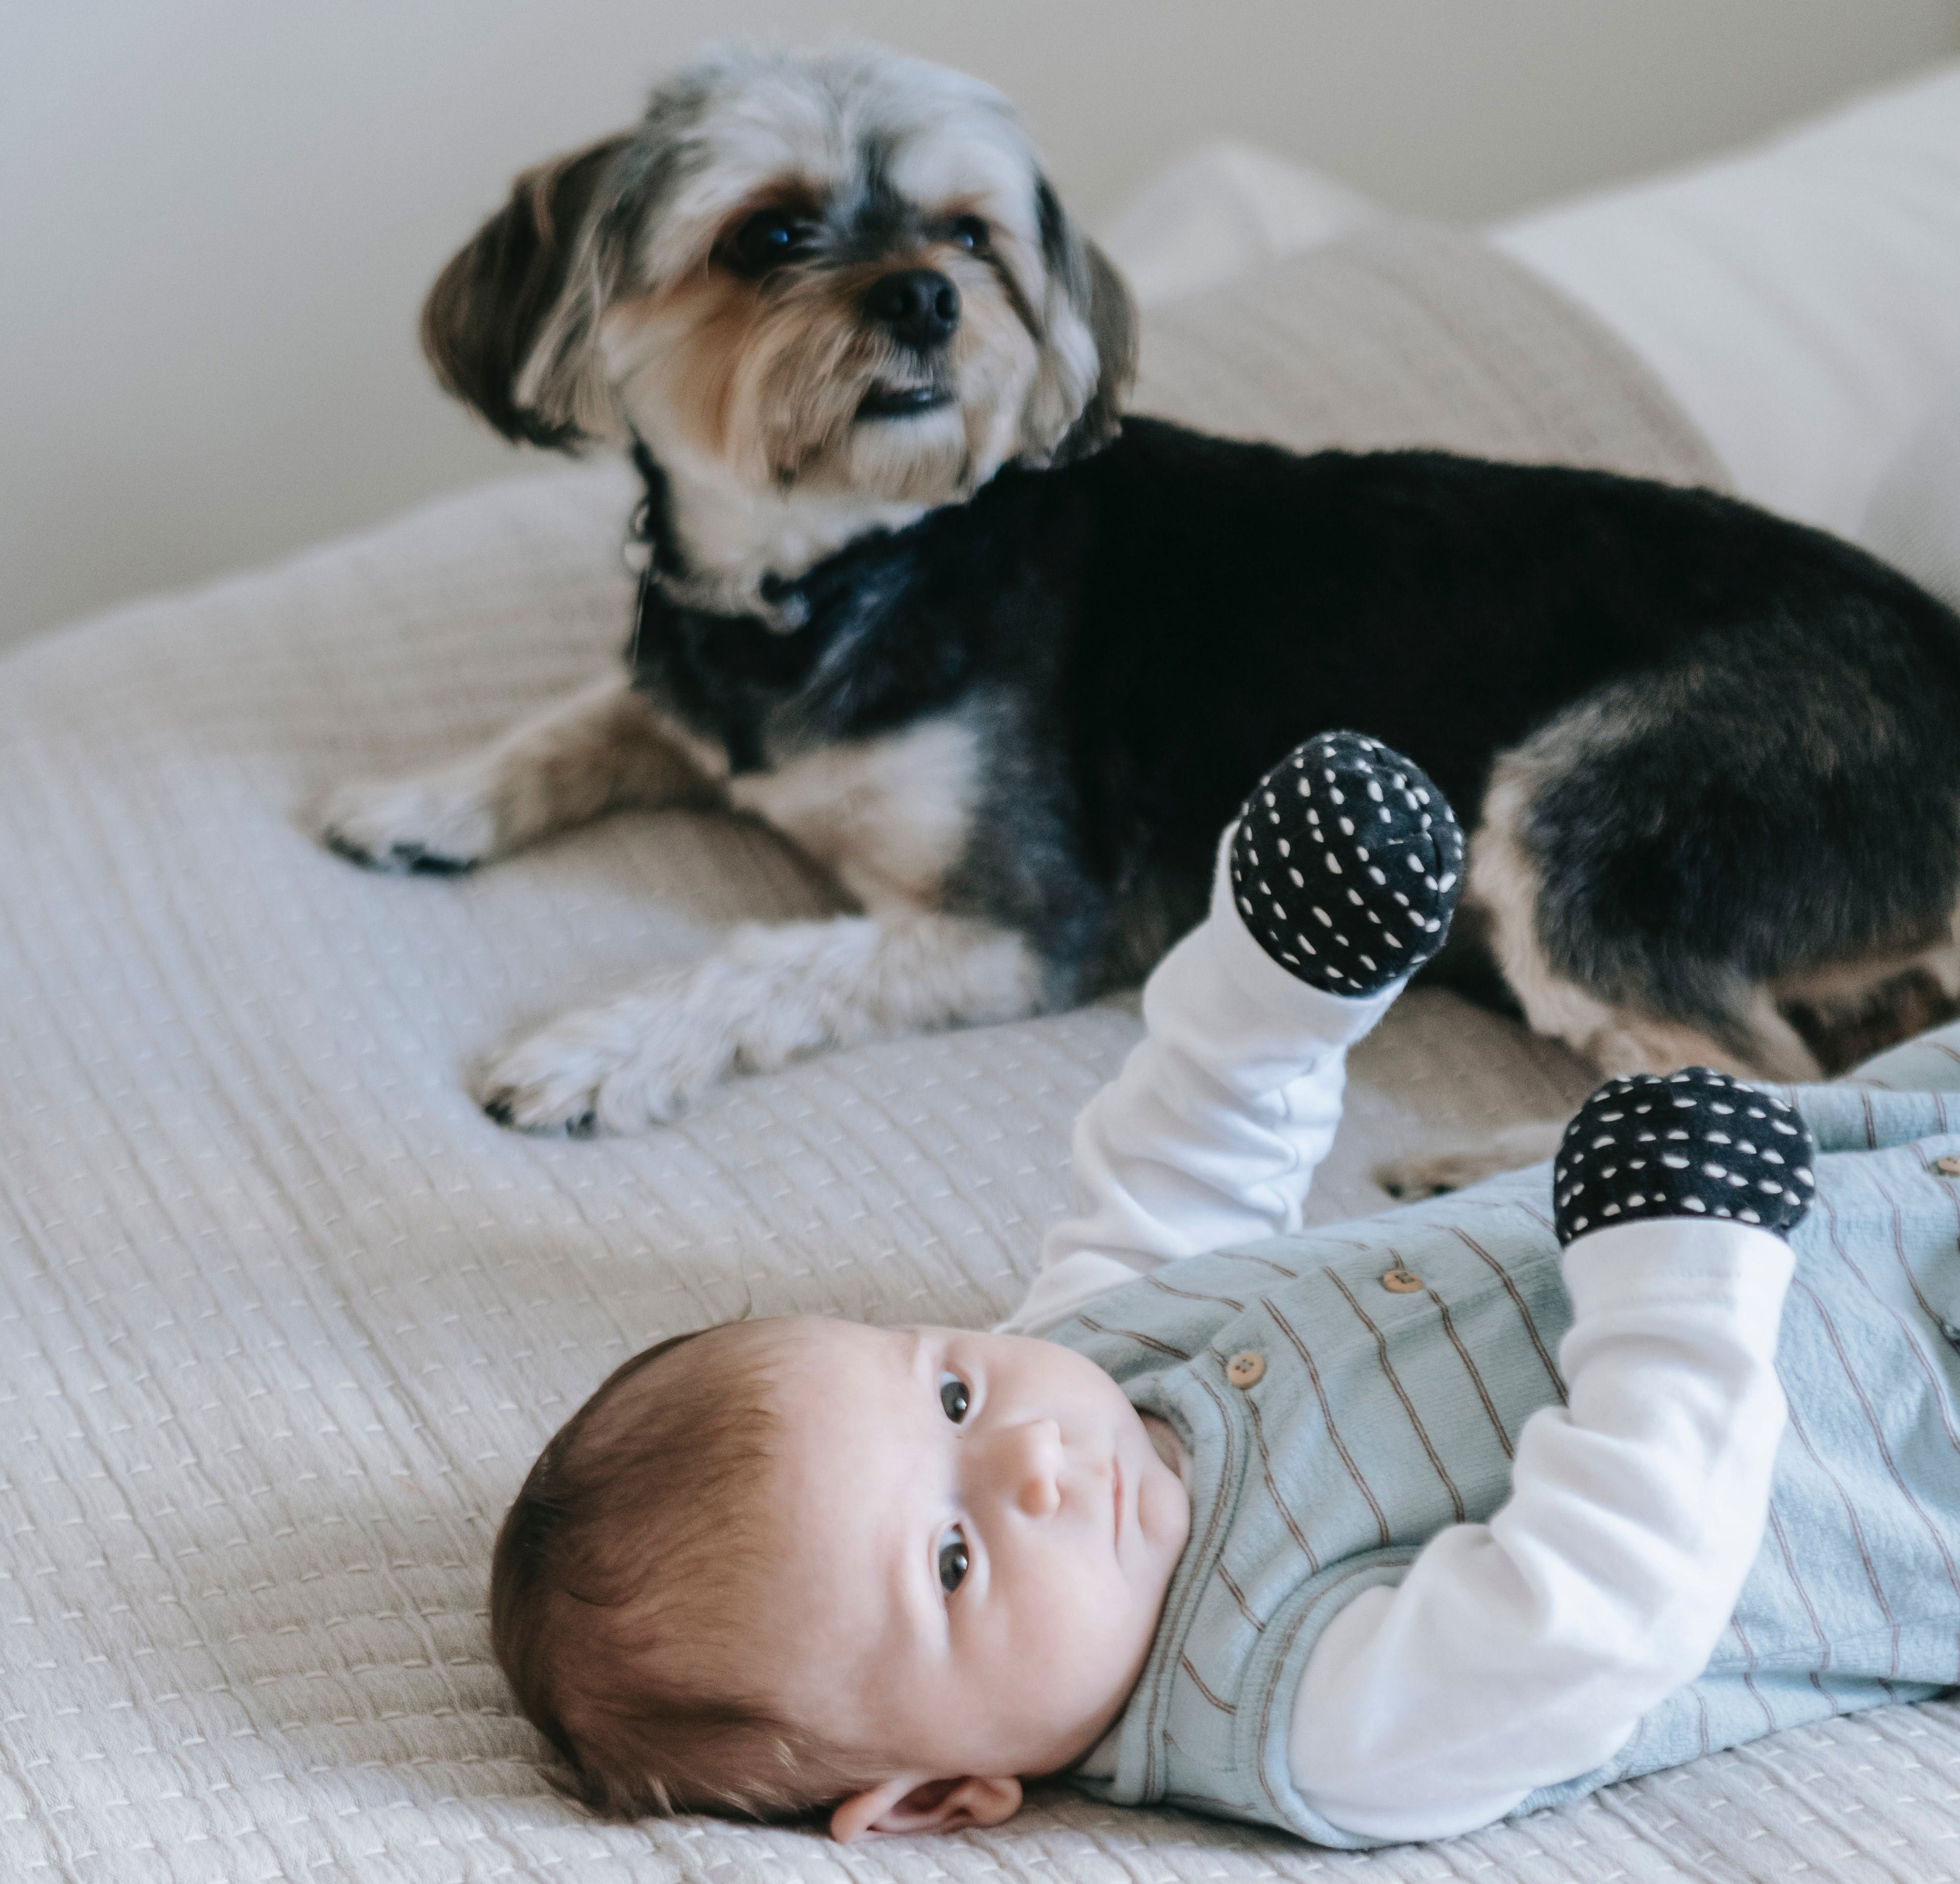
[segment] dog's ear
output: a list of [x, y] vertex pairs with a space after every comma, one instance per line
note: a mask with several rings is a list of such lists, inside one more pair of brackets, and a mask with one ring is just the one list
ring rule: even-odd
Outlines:
[[1115, 436], [1135, 371], [1138, 340], [1136, 312], [1128, 287], [1107, 257], [1076, 228], [1045, 177], [1036, 182], [1036, 207], [1048, 285], [1041, 366], [1027, 405], [1022, 456], [1024, 463], [1060, 465], [1091, 453]]
[[1086, 319], [1096, 348], [1099, 370], [1096, 386], [1080, 417], [1063, 442], [1058, 459], [1087, 454], [1113, 438], [1120, 427], [1122, 411], [1134, 380], [1138, 361], [1138, 332], [1136, 307], [1126, 282], [1099, 247], [1084, 238], [1082, 245], [1089, 275], [1089, 303]]
[[610, 170], [632, 140], [623, 133], [535, 167], [517, 177], [511, 200], [442, 270], [422, 310], [422, 347], [444, 388], [475, 409], [506, 438], [569, 450], [606, 426], [604, 389], [597, 381], [597, 324], [607, 289], [607, 264], [597, 225], [600, 196]]

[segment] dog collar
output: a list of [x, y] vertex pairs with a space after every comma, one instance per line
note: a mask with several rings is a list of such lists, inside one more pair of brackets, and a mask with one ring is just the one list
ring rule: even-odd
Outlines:
[[754, 620], [774, 635], [791, 635], [808, 623], [811, 604], [800, 584], [769, 573], [757, 585], [762, 608], [733, 616], [690, 575], [673, 524], [670, 486], [665, 471], [638, 434], [633, 434], [631, 455], [645, 491], [631, 519], [624, 559], [640, 578], [629, 661], [636, 661], [656, 596], [673, 607], [733, 620]]

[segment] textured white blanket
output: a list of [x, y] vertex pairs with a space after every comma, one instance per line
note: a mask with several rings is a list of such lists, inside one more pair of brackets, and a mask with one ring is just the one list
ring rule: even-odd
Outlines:
[[[1890, 1712], [1784, 1738], [1446, 1846], [1339, 1857], [1239, 1828], [1101, 1808], [1056, 1790], [1001, 1831], [839, 1851], [810, 1832], [714, 1825], [595, 1825], [555, 1798], [488, 1659], [482, 1601], [488, 1542], [504, 1502], [542, 1440], [612, 1364], [660, 1334], [753, 1309], [985, 1322], [1014, 1298], [1063, 1192], [1069, 1121], [1134, 1036], [1123, 1007], [841, 1055], [724, 1089], [682, 1125], [636, 1140], [539, 1142], [499, 1131], [466, 1097], [463, 1069], [513, 1029], [704, 948], [730, 919], [826, 908], [826, 887], [756, 827], [696, 816], [622, 817], [460, 881], [369, 877], [318, 849], [307, 820], [319, 793], [348, 773], [426, 762], [600, 670], [622, 636], [628, 593], [617, 548], [630, 490], [606, 467], [501, 485], [264, 574], [75, 629], [0, 664], [0, 1879], [119, 1884], [835, 1878], [1214, 1879], [1353, 1873], [1385, 1879], [1936, 1879], [1954, 1871], [1960, 1721], [1945, 1707]], [[1589, 1082], [1565, 1055], [1443, 995], [1413, 998], [1358, 1060], [1353, 1111], [1318, 1214], [1373, 1208], [1368, 1158], [1443, 1122], [1556, 1112]], [[1506, 393], [1510, 357], [1488, 383], [1487, 416], [1513, 449], [1584, 452], [1640, 431], [1631, 383], [1566, 425], [1543, 380]], [[1380, 267], [1422, 300], [1418, 264], [1348, 256], [1335, 299]], [[1563, 357], [1596, 381], [1612, 363], [1574, 329]]]

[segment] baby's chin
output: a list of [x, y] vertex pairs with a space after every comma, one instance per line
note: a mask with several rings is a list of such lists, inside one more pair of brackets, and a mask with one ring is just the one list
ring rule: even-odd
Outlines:
[[1139, 1415], [1139, 1420], [1156, 1469], [1147, 1468], [1138, 1487], [1137, 1515], [1139, 1528], [1153, 1546], [1169, 1551], [1174, 1558], [1188, 1540], [1191, 1513], [1189, 1494], [1175, 1462], [1181, 1447], [1171, 1427], [1160, 1419]]

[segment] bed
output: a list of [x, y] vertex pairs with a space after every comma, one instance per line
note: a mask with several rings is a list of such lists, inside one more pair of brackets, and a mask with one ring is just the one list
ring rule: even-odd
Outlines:
[[[1172, 1813], [1116, 1812], [1052, 1787], [1000, 1831], [839, 1849], [806, 1828], [597, 1824], [560, 1800], [488, 1658], [483, 1592], [490, 1537], [538, 1445], [614, 1364], [660, 1335], [748, 1311], [987, 1322], [1015, 1300], [1066, 1192], [1069, 1122], [1137, 1036], [1134, 1003], [838, 1054], [724, 1087], [679, 1124], [639, 1138], [548, 1141], [499, 1130], [468, 1099], [468, 1068], [515, 1030], [707, 948], [729, 922], [834, 909], [832, 888], [757, 825], [692, 813], [617, 816], [466, 879], [370, 877], [321, 850], [310, 820], [329, 784], [454, 750], [603, 669], [622, 640], [631, 586], [619, 551], [632, 492], [622, 469], [600, 464], [529, 474], [196, 594], [158, 598], [50, 636], [0, 662], [0, 1876], [134, 1884], [433, 1884], [436, 1879], [1792, 1879], [1927, 1884], [1960, 1873], [1960, 1707], [1936, 1702], [1788, 1734], [1463, 1839], [1356, 1857]], [[1291, 201], [1202, 279], [1160, 264], [1141, 406], [1301, 444], [1424, 442], [1732, 484], [1734, 471], [1635, 322], [1622, 334], [1514, 233], [1494, 242], [1398, 222], [1294, 182]], [[1444, 993], [1414, 995], [1357, 1055], [1350, 1114], [1312, 1207], [1322, 1222], [1383, 1207], [1374, 1163], [1468, 1128], [1568, 1109], [1592, 1081], [1564, 1051]], [[1894, 438], [1860, 490], [1818, 488], [1840, 508], [1875, 501]]]

